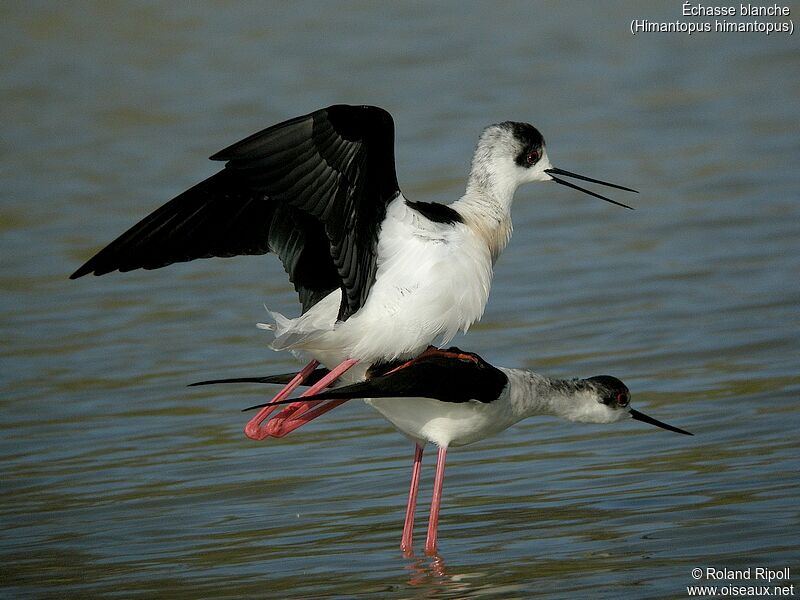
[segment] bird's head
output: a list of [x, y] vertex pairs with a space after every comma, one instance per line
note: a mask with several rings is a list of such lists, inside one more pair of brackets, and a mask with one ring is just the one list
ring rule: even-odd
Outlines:
[[476, 148], [472, 168], [472, 176], [477, 184], [486, 188], [505, 189], [511, 192], [524, 183], [553, 181], [626, 208], [630, 207], [556, 177], [562, 175], [632, 192], [636, 190], [584, 176], [553, 167], [548, 156], [543, 136], [534, 126], [527, 123], [507, 121], [489, 126], [483, 131]]
[[584, 393], [580, 394], [568, 416], [571, 420], [594, 423], [612, 423], [631, 418], [671, 431], [688, 435], [693, 435], [684, 430], [659, 421], [630, 407], [631, 394], [628, 388], [622, 381], [612, 376], [601, 375], [584, 379], [585, 387]]

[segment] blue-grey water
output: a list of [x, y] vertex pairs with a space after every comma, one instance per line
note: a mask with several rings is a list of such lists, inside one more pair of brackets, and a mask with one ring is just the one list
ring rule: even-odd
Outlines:
[[[800, 347], [800, 58], [796, 35], [629, 33], [630, 20], [673, 21], [682, 17], [678, 0], [658, 3], [276, 3], [3, 3], [0, 7], [2, 361], [0, 365], [0, 595], [10, 597], [308, 598], [365, 596], [386, 598], [686, 597], [692, 568], [791, 568], [791, 584], [800, 585], [799, 445]], [[497, 266], [493, 291], [484, 319], [456, 343], [498, 365], [524, 367], [557, 377], [615, 374], [629, 383], [635, 407], [697, 434], [683, 437], [634, 422], [599, 427], [533, 418], [489, 440], [450, 452], [440, 530], [440, 557], [420, 553], [433, 474], [430, 450], [423, 472], [415, 558], [404, 558], [398, 547], [413, 447], [362, 402], [346, 405], [282, 440], [256, 443], [243, 437], [243, 407], [265, 399], [264, 387], [186, 388], [198, 379], [283, 372], [297, 367], [291, 358], [267, 350], [263, 305], [296, 315], [296, 299], [273, 256], [200, 261], [156, 271], [66, 279], [84, 260], [145, 214], [218, 168], [205, 157], [250, 133], [286, 118], [338, 102], [379, 104], [395, 115], [400, 186], [411, 199], [448, 202], [462, 193], [472, 148], [483, 125], [509, 119], [533, 121], [544, 133], [554, 165], [642, 190], [638, 196], [612, 192], [637, 208], [627, 211], [559, 186], [540, 184], [518, 190], [514, 210], [515, 236]]]

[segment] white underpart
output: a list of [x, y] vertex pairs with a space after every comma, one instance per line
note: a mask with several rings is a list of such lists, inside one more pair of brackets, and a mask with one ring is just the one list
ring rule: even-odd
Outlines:
[[500, 368], [508, 377], [508, 384], [499, 397], [491, 402], [485, 403], [474, 401], [459, 403], [451, 403], [425, 398], [402, 398], [366, 399], [365, 402], [377, 410], [398, 429], [408, 437], [418, 443], [432, 442], [441, 447], [466, 445], [497, 434], [525, 418], [540, 415], [557, 416], [571, 421], [591, 423], [611, 423], [629, 418], [629, 412], [624, 409], [610, 407], [602, 403], [596, 393], [588, 390], [569, 392], [551, 384], [552, 380], [525, 370]]
[[329, 366], [334, 366], [349, 357], [368, 362], [414, 356], [435, 341], [446, 345], [460, 330], [465, 331], [481, 317], [488, 299], [492, 276], [492, 257], [488, 244], [467, 225], [434, 223], [407, 205], [404, 197], [400, 196], [389, 204], [379, 240], [376, 279], [364, 305], [345, 322], [336, 322], [342, 292], [335, 290], [298, 319], [288, 319], [274, 312], [276, 329], [272, 348], [276, 350], [302, 350]]
[[431, 442], [441, 447], [458, 446], [469, 444], [503, 431], [524, 417], [516, 417], [511, 410], [507, 397], [509, 392], [507, 387], [501, 397], [490, 403], [471, 401], [463, 403], [451, 403], [425, 398], [403, 398], [365, 399], [366, 403], [374, 408], [405, 435], [417, 443]]

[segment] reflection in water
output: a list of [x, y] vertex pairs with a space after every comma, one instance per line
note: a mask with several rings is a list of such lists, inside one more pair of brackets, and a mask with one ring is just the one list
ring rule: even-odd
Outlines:
[[407, 581], [407, 585], [417, 590], [424, 590], [416, 597], [431, 598], [459, 598], [482, 597], [489, 595], [509, 598], [521, 593], [526, 596], [523, 585], [515, 584], [510, 582], [501, 586], [491, 583], [488, 576], [490, 571], [495, 569], [496, 565], [487, 565], [478, 570], [474, 567], [470, 568], [448, 569], [444, 559], [440, 554], [422, 558], [406, 557], [407, 561], [405, 568], [412, 573], [412, 577]]
[[407, 560], [406, 569], [412, 573], [412, 577], [408, 580], [408, 584], [413, 586], [426, 585], [430, 587], [431, 584], [438, 585], [446, 585], [451, 586], [457, 582], [448, 577], [445, 563], [443, 558], [439, 555], [420, 557], [415, 557], [412, 551], [403, 554]]

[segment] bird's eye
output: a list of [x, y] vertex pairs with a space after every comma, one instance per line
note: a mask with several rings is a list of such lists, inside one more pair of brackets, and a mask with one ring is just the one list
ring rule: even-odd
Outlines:
[[628, 406], [630, 402], [630, 395], [626, 392], [619, 392], [613, 393], [603, 397], [602, 403], [610, 407], [615, 408], [623, 408]]
[[540, 151], [536, 150], [532, 150], [528, 152], [526, 159], [528, 165], [532, 165], [539, 161], [541, 157]]

